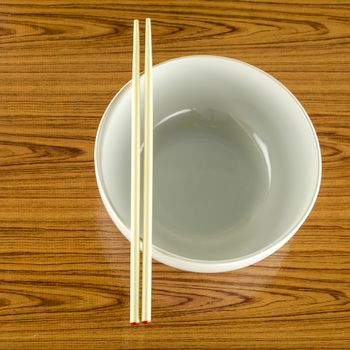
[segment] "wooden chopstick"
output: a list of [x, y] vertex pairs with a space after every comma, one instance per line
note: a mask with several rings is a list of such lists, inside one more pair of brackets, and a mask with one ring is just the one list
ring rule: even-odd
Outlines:
[[139, 37], [139, 24], [138, 20], [134, 20], [133, 49], [132, 80], [132, 118], [131, 137], [132, 141], [131, 150], [131, 238], [130, 261], [130, 323], [135, 325], [139, 323], [139, 293], [140, 285], [139, 281], [140, 277], [139, 271], [140, 259], [140, 253], [139, 249], [140, 243], [140, 129], [141, 125], [140, 114], [140, 60]]
[[151, 21], [148, 17], [146, 20], [145, 47], [145, 105], [144, 112], [145, 116], [144, 125], [144, 186], [143, 209], [143, 264], [142, 287], [142, 322], [146, 324], [151, 323], [151, 307], [152, 285], [152, 219], [153, 187], [153, 95], [152, 72], [152, 44]]
[[[153, 94], [152, 71], [152, 51], [151, 28], [151, 21], [148, 17], [146, 20], [145, 51], [145, 89], [144, 126], [144, 171], [143, 204], [143, 263], [142, 286], [142, 322], [146, 324], [151, 322], [152, 271], [152, 236], [153, 194]], [[139, 21], [134, 19], [133, 54], [132, 77], [132, 124], [131, 131], [132, 137], [131, 158], [131, 238], [130, 261], [130, 323], [135, 325], [139, 324], [139, 291], [140, 287], [139, 278], [140, 252], [139, 254], [140, 234], [140, 131], [141, 126], [140, 111], [140, 79], [139, 75], [140, 67], [139, 33]]]

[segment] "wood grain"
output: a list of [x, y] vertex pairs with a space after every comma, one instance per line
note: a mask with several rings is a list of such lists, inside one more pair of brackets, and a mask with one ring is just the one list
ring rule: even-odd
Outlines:
[[[346, 1], [317, 0], [313, 1], [161, 1], [3, 0], [0, 5], [0, 285], [0, 349], [7, 349], [305, 349], [350, 349], [350, 160], [350, 22], [350, 3]], [[209, 275], [181, 272], [158, 263], [154, 263], [154, 324], [149, 327], [131, 328], [128, 324], [129, 245], [108, 217], [100, 201], [95, 181], [93, 159], [94, 138], [101, 115], [111, 98], [131, 77], [132, 19], [153, 18], [154, 63], [187, 54], [217, 54], [237, 58], [258, 66], [278, 78], [296, 95], [310, 115], [320, 139], [323, 159], [323, 178], [319, 198], [309, 218], [293, 239], [275, 254], [254, 266], [230, 273]]]

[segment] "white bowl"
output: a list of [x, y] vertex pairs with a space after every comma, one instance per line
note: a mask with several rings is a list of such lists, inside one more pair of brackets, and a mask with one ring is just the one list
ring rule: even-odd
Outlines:
[[[289, 90], [271, 76], [248, 64], [228, 58], [213, 56], [187, 56], [164, 62], [154, 67], [154, 211], [153, 256], [156, 260], [180, 269], [198, 272], [221, 272], [248, 266], [270, 255], [286, 243], [300, 227], [310, 212], [318, 194], [321, 176], [321, 155], [316, 133], [306, 112]], [[95, 167], [98, 186], [104, 204], [109, 214], [122, 233], [129, 239], [130, 207], [130, 161], [131, 85], [129, 81], [115, 96], [104, 113], [97, 134], [95, 148]], [[141, 93], [143, 106], [143, 87]]]

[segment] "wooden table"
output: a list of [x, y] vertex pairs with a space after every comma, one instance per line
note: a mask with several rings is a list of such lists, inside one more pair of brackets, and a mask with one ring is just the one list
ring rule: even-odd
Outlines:
[[[349, 188], [350, 158], [350, 5], [349, 1], [282, 1], [278, 2], [248, 1], [160, 1], [4, 0], [0, 5], [0, 238], [0, 349], [7, 349], [310, 349], [350, 349], [350, 192]], [[95, 135], [102, 113], [113, 96], [131, 77], [132, 19], [153, 18], [154, 63], [188, 54], [217, 54], [236, 58], [260, 67], [280, 80], [296, 95], [310, 115], [320, 139], [323, 159], [323, 178], [319, 198], [308, 220], [291, 241], [274, 255], [251, 267], [229, 273], [208, 275], [182, 272], [154, 262], [153, 326], [131, 328], [128, 323], [129, 293], [129, 244], [109, 218], [100, 200], [95, 181], [93, 154]]]

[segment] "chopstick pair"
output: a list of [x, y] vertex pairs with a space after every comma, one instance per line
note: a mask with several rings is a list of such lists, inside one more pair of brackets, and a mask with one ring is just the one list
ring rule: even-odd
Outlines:
[[[131, 257], [130, 272], [130, 323], [136, 325], [140, 323], [139, 314], [139, 306], [140, 276], [139, 272], [140, 266], [140, 212], [141, 207], [140, 190], [140, 172], [141, 167], [140, 162], [141, 158], [140, 153], [141, 128], [140, 105], [140, 65], [139, 24], [138, 20], [134, 20], [133, 51], [132, 80], [132, 116], [131, 139], [132, 141], [131, 152], [131, 246], [130, 253]], [[144, 161], [143, 214], [143, 253], [142, 296], [142, 315], [141, 319], [142, 323], [147, 324], [151, 322], [152, 269], [152, 206], [153, 200], [152, 196], [153, 188], [153, 110], [152, 59], [151, 19], [146, 19], [145, 52], [144, 93], [145, 97], [144, 114]]]

